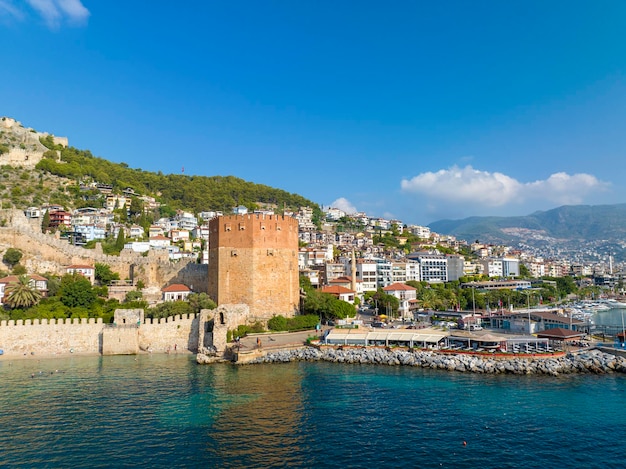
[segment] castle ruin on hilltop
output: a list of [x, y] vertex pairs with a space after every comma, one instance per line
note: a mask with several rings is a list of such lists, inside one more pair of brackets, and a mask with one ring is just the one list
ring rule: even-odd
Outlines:
[[44, 132], [38, 132], [31, 128], [26, 128], [18, 121], [9, 117], [0, 117], [0, 144], [5, 145], [9, 151], [0, 154], [0, 164], [30, 168], [34, 168], [41, 160], [44, 154], [48, 149], [40, 142], [40, 138], [48, 137], [52, 137], [52, 141], [55, 145], [68, 146], [69, 142], [67, 137], [56, 137]]

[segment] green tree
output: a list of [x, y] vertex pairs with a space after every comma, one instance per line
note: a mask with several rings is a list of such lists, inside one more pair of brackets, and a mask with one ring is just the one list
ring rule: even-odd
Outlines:
[[530, 278], [531, 276], [530, 272], [528, 268], [525, 264], [520, 263], [519, 266], [519, 274], [520, 278]]
[[120, 252], [124, 249], [125, 241], [126, 243], [124, 229], [120, 227], [117, 238], [115, 243], [115, 247], [118, 252]]
[[12, 308], [29, 308], [38, 303], [42, 296], [40, 292], [32, 286], [29, 278], [25, 275], [21, 275], [16, 282], [8, 285], [6, 291], [7, 296], [5, 302]]
[[57, 276], [50, 273], [44, 273], [43, 275], [47, 280], [48, 298], [56, 296], [60, 288], [60, 278]]
[[112, 280], [119, 280], [120, 278], [119, 274], [112, 271], [109, 265], [101, 263], [95, 263], [95, 280], [99, 282], [102, 285], [106, 285], [110, 284]]
[[162, 318], [179, 315], [192, 314], [193, 312], [188, 302], [182, 301], [169, 301], [160, 304], [152, 308], [149, 308], [146, 314], [148, 318]]
[[124, 301], [124, 303], [135, 302], [140, 300], [143, 298], [143, 294], [141, 291], [133, 290], [134, 291], [129, 291], [126, 295]]
[[312, 290], [312, 288], [313, 288], [311, 283], [310, 278], [304, 275], [300, 275], [299, 280], [299, 285], [302, 290], [306, 292], [307, 291]]
[[309, 315], [315, 315], [323, 319], [341, 319], [354, 315], [355, 311], [354, 306], [344, 301], [340, 300], [329, 294], [312, 289], [307, 291], [302, 306], [302, 313]]
[[377, 303], [379, 311], [379, 314], [385, 314], [392, 317], [396, 316], [399, 306], [399, 302], [398, 298], [393, 295], [388, 294], [383, 292], [382, 288], [379, 288], [373, 298]]
[[131, 201], [129, 209], [129, 213], [131, 217], [135, 218], [144, 213], [144, 208], [142, 200], [137, 197], [133, 196], [131, 199]]
[[197, 314], [203, 309], [215, 309], [218, 305], [205, 293], [192, 293], [186, 298], [193, 312]]
[[48, 210], [46, 210], [42, 218], [42, 222], [41, 227], [42, 233], [46, 233], [48, 231], [50, 224], [50, 215]]
[[77, 273], [72, 274], [67, 274], [62, 277], [60, 287], [58, 294], [63, 304], [69, 307], [82, 307], [89, 308], [95, 303], [97, 296], [91, 284], [88, 279]]
[[8, 248], [5, 253], [3, 257], [3, 262], [8, 266], [12, 268], [15, 265], [19, 263], [23, 256], [22, 252], [20, 250], [13, 248]]

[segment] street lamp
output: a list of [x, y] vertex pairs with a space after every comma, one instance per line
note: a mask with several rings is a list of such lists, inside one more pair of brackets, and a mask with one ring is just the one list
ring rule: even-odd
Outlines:
[[527, 302], [528, 310], [527, 308], [528, 318], [528, 323], [529, 323], [528, 327], [529, 335], [531, 335], [532, 334], [531, 329], [531, 324], [530, 305], [530, 293], [531, 292], [527, 291]]
[[624, 344], [626, 343], [626, 328], [624, 328], [624, 310], [622, 310], [622, 348], [624, 348]]
[[476, 287], [472, 286], [472, 295], [473, 311], [474, 316], [476, 312], [475, 299], [475, 288]]

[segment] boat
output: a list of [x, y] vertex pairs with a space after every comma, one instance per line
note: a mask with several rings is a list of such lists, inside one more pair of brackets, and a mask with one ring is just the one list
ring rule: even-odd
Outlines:
[[618, 301], [614, 299], [608, 299], [606, 300], [605, 301], [606, 305], [610, 307], [608, 308], [626, 308], [626, 303]]

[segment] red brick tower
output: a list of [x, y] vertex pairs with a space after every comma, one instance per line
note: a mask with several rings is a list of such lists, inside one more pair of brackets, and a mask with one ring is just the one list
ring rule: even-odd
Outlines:
[[298, 236], [298, 223], [296, 219], [284, 216], [247, 214], [216, 217], [209, 222], [209, 275], [208, 294], [219, 304], [248, 304], [251, 314], [251, 321], [266, 321], [277, 314], [289, 317], [294, 315], [299, 305]]

